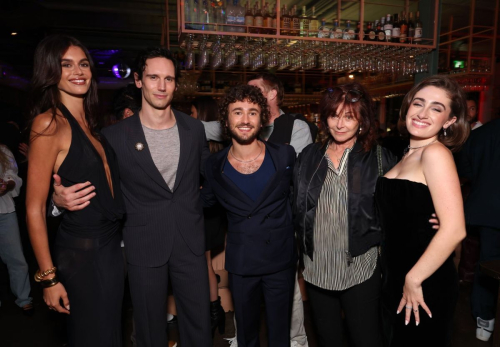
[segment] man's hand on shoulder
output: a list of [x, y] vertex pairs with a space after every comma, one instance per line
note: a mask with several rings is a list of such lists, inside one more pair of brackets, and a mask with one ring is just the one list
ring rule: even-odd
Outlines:
[[59, 175], [55, 174], [53, 175], [54, 181], [54, 192], [52, 196], [53, 201], [55, 206], [66, 210], [73, 211], [82, 210], [90, 204], [90, 200], [96, 195], [94, 186], [92, 186], [90, 182], [81, 183], [68, 187], [64, 187], [61, 183], [61, 179]]

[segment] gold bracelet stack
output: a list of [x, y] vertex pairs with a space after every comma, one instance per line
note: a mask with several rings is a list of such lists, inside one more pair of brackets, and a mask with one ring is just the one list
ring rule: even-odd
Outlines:
[[34, 277], [36, 282], [40, 282], [42, 281], [44, 277], [48, 276], [50, 274], [55, 274], [57, 269], [56, 267], [52, 267], [51, 269], [46, 270], [42, 272], [39, 271], [41, 270], [37, 270]]

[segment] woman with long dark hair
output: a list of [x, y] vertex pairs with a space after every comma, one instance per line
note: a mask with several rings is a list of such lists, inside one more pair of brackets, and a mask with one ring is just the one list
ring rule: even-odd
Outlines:
[[366, 89], [356, 82], [328, 89], [323, 95], [320, 104], [322, 142], [311, 144], [302, 151], [294, 168], [294, 201], [295, 224], [304, 265], [303, 277], [307, 284], [307, 290], [317, 333], [318, 347], [342, 346], [342, 310], [344, 315], [352, 345], [370, 347], [381, 346], [379, 306], [381, 276], [377, 249], [382, 237], [373, 199], [377, 178], [395, 165], [396, 160], [388, 151], [376, 145], [375, 112], [371, 98]]
[[[97, 87], [94, 65], [87, 49], [77, 40], [69, 36], [53, 35], [42, 40], [36, 49], [32, 87], [30, 142], [27, 187], [27, 220], [30, 237], [39, 268], [34, 277], [42, 284], [44, 301], [51, 309], [68, 315], [69, 346], [121, 346], [121, 307], [124, 287], [123, 264], [120, 246], [119, 224], [124, 212], [119, 182], [117, 163], [113, 150], [98, 132]], [[96, 196], [79, 210], [65, 212], [57, 234], [54, 248], [51, 256], [47, 235], [45, 206], [51, 183], [51, 176], [56, 173], [60, 176], [63, 185], [69, 186], [79, 182], [88, 182], [95, 188]]]
[[[402, 160], [378, 181], [375, 194], [385, 238], [382, 255], [385, 259], [386, 269], [384, 274], [383, 303], [392, 326], [390, 346], [399, 347], [427, 345], [445, 347], [450, 345], [454, 311], [458, 296], [458, 278], [452, 257], [453, 251], [465, 236], [465, 221], [459, 180], [451, 151], [457, 151], [468, 137], [470, 127], [467, 121], [467, 108], [465, 94], [457, 82], [445, 76], [432, 76], [415, 85], [404, 98], [400, 112], [400, 129], [409, 135], [410, 143]], [[435, 212], [439, 216], [440, 226], [437, 232], [427, 223], [428, 215]]]

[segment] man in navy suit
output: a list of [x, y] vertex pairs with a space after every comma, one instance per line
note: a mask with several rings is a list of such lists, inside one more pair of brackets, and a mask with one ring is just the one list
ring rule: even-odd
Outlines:
[[290, 329], [291, 307], [294, 290], [295, 265], [297, 260], [291, 207], [289, 199], [290, 186], [295, 158], [295, 151], [291, 146], [260, 142], [258, 135], [269, 116], [267, 101], [257, 86], [241, 85], [230, 90], [222, 100], [220, 111], [220, 120], [226, 133], [232, 139], [232, 145], [210, 157], [207, 161], [205, 169], [206, 180], [203, 185], [202, 198], [207, 207], [213, 205], [217, 200], [226, 209], [229, 221], [226, 251], [226, 269], [229, 274], [229, 284], [233, 297], [238, 333], [237, 339], [239, 347], [259, 346], [259, 326], [261, 293], [264, 297], [268, 329], [269, 347], [290, 346]]

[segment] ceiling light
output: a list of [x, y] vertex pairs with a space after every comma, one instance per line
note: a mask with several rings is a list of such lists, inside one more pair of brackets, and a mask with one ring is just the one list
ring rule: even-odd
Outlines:
[[12, 32], [11, 35], [13, 36], [17, 35], [17, 32]]
[[350, 78], [348, 79], [354, 79], [354, 75], [352, 74], [351, 73], [348, 77]]

